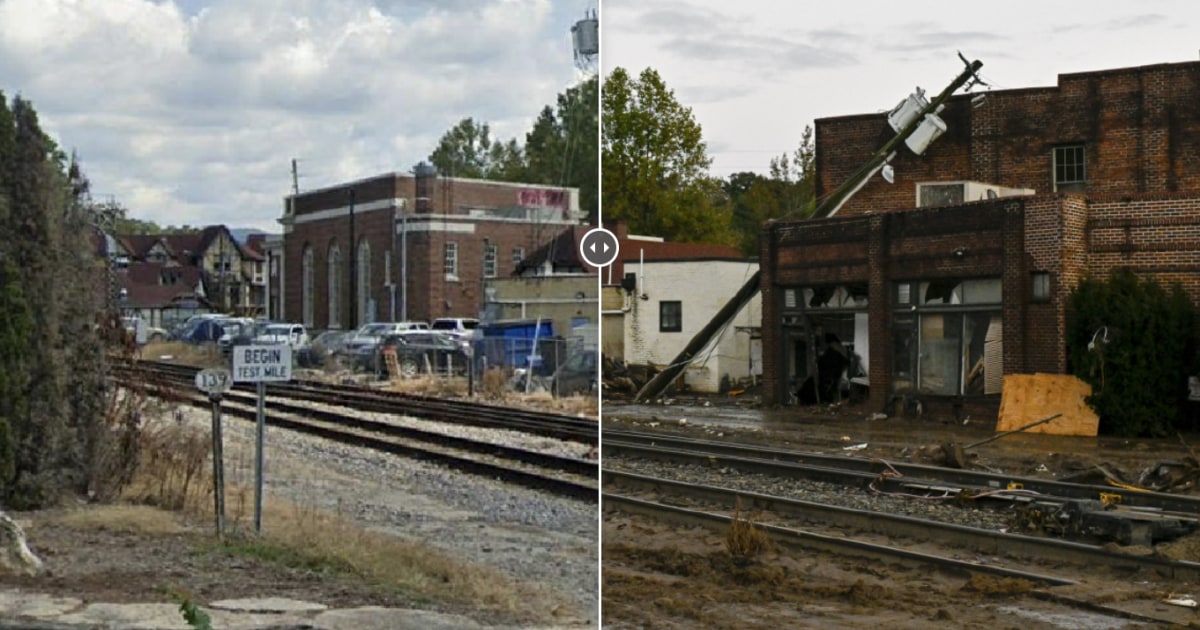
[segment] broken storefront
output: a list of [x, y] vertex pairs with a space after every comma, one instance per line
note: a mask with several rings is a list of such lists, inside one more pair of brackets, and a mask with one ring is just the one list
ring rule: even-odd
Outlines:
[[[1004, 368], [1004, 342], [1005, 322], [1005, 286], [1021, 301], [1024, 273], [1019, 265], [1005, 265], [1005, 259], [1021, 261], [1023, 256], [1006, 257], [1004, 231], [1019, 223], [1020, 213], [1006, 215], [999, 204], [975, 204], [971, 206], [830, 219], [804, 223], [778, 223], [768, 227], [764, 259], [775, 263], [764, 275], [764, 348], [775, 348], [774, 356], [764, 357], [766, 401], [784, 404], [830, 403], [848, 399], [878, 408], [899, 403], [909, 412], [938, 399], [960, 405], [967, 400], [998, 406]], [[1020, 228], [1008, 241], [1019, 253]]]

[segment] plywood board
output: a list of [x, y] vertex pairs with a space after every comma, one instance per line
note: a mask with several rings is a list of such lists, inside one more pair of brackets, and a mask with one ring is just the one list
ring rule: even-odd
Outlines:
[[1044, 433], [1058, 435], [1097, 436], [1099, 417], [1084, 400], [1092, 394], [1090, 385], [1071, 375], [1037, 373], [1005, 375], [996, 432], [1009, 431], [1057, 414], [1063, 414], [1059, 418], [1026, 430], [1030, 433]]
[[1003, 331], [1001, 322], [998, 317], [993, 317], [986, 332], [984, 348], [984, 393], [988, 395], [1001, 393], [1003, 385]]

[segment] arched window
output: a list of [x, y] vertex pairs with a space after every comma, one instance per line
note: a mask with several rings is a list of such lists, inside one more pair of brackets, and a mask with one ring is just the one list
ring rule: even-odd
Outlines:
[[303, 251], [302, 258], [302, 318], [305, 325], [309, 327], [313, 327], [315, 322], [314, 311], [314, 255], [312, 247], [306, 244]]
[[358, 326], [375, 321], [375, 314], [370, 307], [374, 305], [371, 299], [371, 270], [370, 247], [369, 242], [364, 239], [359, 242], [357, 254], [357, 268], [356, 272], [357, 284], [356, 290]]
[[336, 242], [330, 244], [327, 261], [327, 271], [328, 275], [327, 282], [328, 291], [327, 295], [328, 313], [328, 322], [327, 327], [331, 329], [341, 328], [340, 311], [340, 301], [341, 291], [340, 287], [342, 275], [341, 270], [341, 258], [340, 249]]

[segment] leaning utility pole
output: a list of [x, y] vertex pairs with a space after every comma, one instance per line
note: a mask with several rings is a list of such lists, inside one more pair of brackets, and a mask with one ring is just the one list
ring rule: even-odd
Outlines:
[[[932, 101], [927, 105], [888, 142], [816, 208], [811, 218], [826, 218], [834, 215], [850, 197], [863, 187], [869, 179], [882, 169], [894, 156], [895, 149], [915, 132], [925, 120], [926, 116], [938, 112], [953, 93], [974, 77], [983, 64], [977, 60], [972, 62]], [[675, 359], [641, 388], [634, 399], [640, 402], [660, 396], [694, 359], [758, 292], [761, 274], [761, 269], [753, 274], [741, 288], [688, 343]]]

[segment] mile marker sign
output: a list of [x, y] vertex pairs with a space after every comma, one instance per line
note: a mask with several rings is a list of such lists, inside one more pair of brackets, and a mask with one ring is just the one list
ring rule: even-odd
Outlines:
[[233, 350], [233, 382], [266, 382], [289, 381], [291, 377], [292, 354], [291, 347], [285, 344], [267, 345], [235, 346]]
[[232, 386], [232, 376], [229, 370], [224, 368], [206, 368], [197, 373], [195, 380], [196, 385], [199, 390], [211, 396], [220, 396]]

